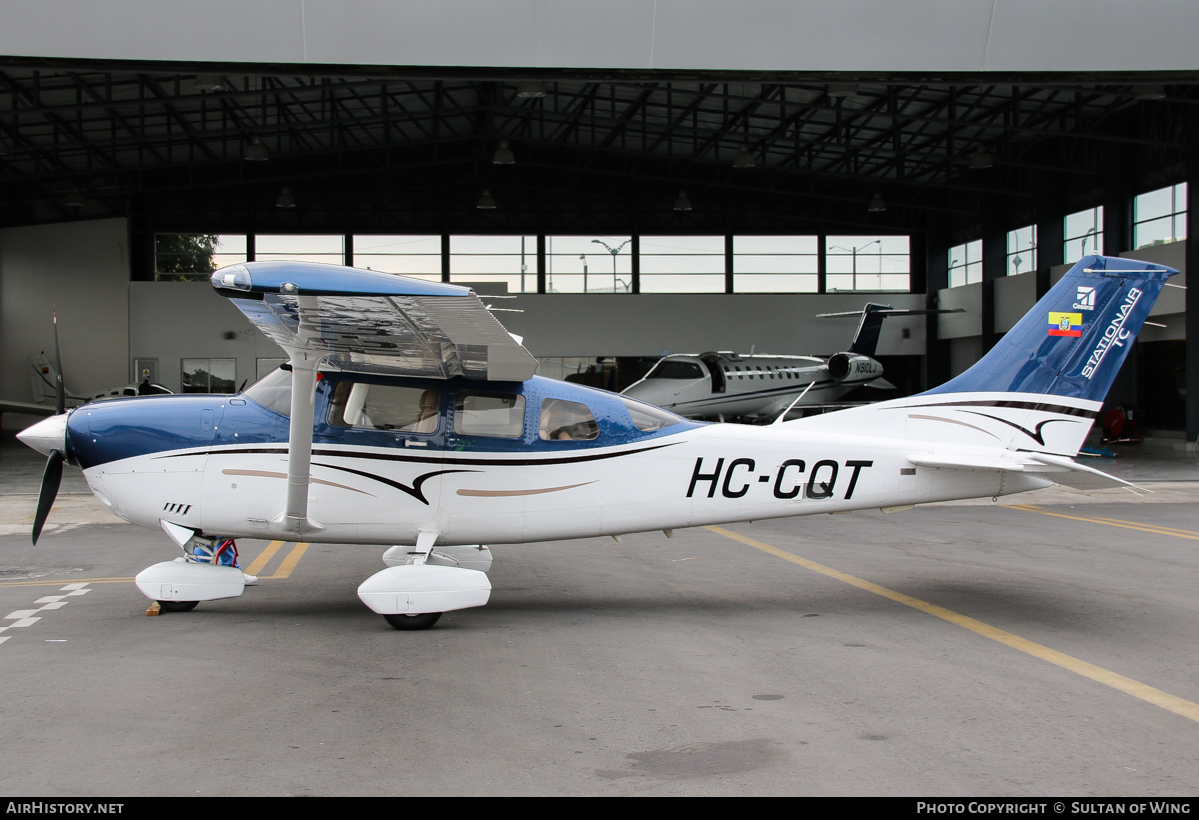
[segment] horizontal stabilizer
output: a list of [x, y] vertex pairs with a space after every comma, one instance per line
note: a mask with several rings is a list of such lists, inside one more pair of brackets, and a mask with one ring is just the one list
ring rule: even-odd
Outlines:
[[864, 385], [864, 386], [878, 389], [896, 389], [895, 386], [884, 378], [880, 377], [876, 379]]
[[0, 400], [0, 413], [15, 413], [42, 416], [52, 416], [56, 414], [54, 406], [27, 402], [21, 402], [4, 400]]
[[1013, 457], [967, 454], [941, 454], [919, 453], [908, 456], [908, 461], [915, 466], [944, 469], [987, 470], [999, 470], [1037, 474], [1049, 481], [1081, 490], [1103, 489], [1114, 487], [1125, 487], [1147, 492], [1144, 488], [1086, 465], [1079, 464], [1065, 457], [1039, 453], [1027, 453], [1019, 457]]

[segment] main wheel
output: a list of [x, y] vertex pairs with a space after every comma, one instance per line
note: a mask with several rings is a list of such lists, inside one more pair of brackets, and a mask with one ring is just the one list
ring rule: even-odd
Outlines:
[[198, 605], [199, 601], [158, 601], [161, 612], [185, 612], [193, 610]]
[[436, 612], [412, 615], [404, 614], [388, 614], [383, 616], [392, 627], [398, 630], [422, 630], [431, 628], [439, 619], [443, 613]]

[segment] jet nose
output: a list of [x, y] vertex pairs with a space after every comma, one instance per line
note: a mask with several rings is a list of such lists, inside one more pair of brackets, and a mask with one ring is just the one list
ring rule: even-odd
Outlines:
[[636, 384], [623, 391], [623, 395], [651, 404], [659, 406], [665, 406], [673, 400], [675, 394], [669, 388], [654, 382], [649, 381]]
[[17, 434], [17, 438], [26, 445], [47, 456], [53, 451], [65, 452], [66, 446], [66, 436], [68, 413], [63, 413], [42, 420]]

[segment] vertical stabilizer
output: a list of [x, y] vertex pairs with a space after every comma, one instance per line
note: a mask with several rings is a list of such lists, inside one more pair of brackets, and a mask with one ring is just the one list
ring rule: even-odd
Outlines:
[[873, 303], [869, 303], [863, 309], [861, 319], [848, 352], [873, 357], [876, 351], [883, 321], [889, 313], [883, 311], [891, 311], [891, 306]]

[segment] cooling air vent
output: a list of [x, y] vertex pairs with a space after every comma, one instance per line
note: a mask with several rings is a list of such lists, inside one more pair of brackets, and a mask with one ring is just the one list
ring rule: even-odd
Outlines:
[[168, 503], [164, 505], [163, 511], [165, 512], [183, 516], [187, 515], [193, 505], [182, 503]]

